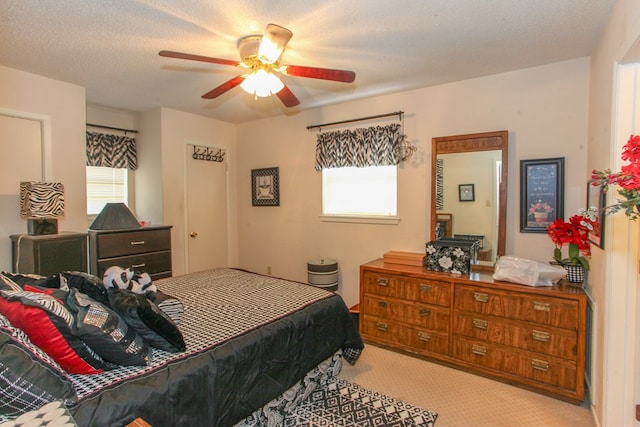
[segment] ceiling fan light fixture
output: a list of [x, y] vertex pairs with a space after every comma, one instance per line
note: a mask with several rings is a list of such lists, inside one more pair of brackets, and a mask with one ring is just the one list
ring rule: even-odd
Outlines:
[[284, 49], [284, 46], [278, 44], [267, 38], [263, 38], [258, 51], [258, 56], [263, 62], [272, 64], [277, 62], [281, 55]]
[[261, 68], [247, 75], [244, 80], [239, 86], [248, 93], [253, 95], [256, 97], [267, 97], [277, 93], [278, 92], [283, 89], [284, 85], [280, 79], [272, 73]]

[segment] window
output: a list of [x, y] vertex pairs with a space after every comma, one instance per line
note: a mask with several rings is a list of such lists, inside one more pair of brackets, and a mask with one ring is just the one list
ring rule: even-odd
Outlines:
[[335, 220], [336, 216], [356, 218], [393, 219], [397, 224], [397, 165], [387, 166], [326, 168], [322, 170], [322, 183], [323, 215], [325, 220]]
[[87, 166], [86, 176], [87, 194], [87, 211], [88, 215], [96, 215], [100, 213], [104, 207], [106, 203], [123, 203], [128, 204], [128, 173], [126, 168], [115, 168], [105, 167]]

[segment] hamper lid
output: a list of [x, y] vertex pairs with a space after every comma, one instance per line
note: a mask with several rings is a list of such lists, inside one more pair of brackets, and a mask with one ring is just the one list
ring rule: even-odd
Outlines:
[[337, 269], [338, 262], [336, 260], [328, 258], [322, 258], [320, 259], [311, 260], [307, 262], [308, 270], [317, 272], [324, 271], [331, 271]]

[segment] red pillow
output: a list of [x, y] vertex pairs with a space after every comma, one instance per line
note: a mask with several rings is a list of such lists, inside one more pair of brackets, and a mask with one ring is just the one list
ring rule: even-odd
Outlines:
[[65, 334], [59, 329], [60, 325], [55, 325], [45, 310], [31, 305], [25, 304], [18, 298], [7, 300], [3, 292], [0, 296], [0, 312], [10, 321], [13, 326], [22, 330], [32, 342], [46, 353], [66, 371], [73, 374], [92, 374], [102, 372], [103, 362], [94, 356], [93, 352], [82, 342], [69, 334]]

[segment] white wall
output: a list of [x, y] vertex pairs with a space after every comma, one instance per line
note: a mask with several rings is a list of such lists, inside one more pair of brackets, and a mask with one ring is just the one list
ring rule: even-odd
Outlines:
[[[0, 110], [40, 117], [48, 123], [45, 136], [50, 142], [50, 154], [47, 160], [47, 169], [46, 180], [64, 183], [65, 188], [65, 216], [59, 220], [59, 229], [65, 231], [75, 231], [84, 232], [87, 228], [86, 214], [85, 163], [85, 88], [1, 66], [0, 68]], [[10, 244], [7, 235], [26, 233], [26, 221], [21, 227], [14, 229], [5, 229], [0, 237], [0, 244], [8, 248]], [[10, 260], [2, 259], [2, 266], [10, 270]], [[5, 166], [17, 159], [2, 159]], [[14, 201], [16, 216], [19, 210], [17, 197]], [[1, 141], [1, 143], [20, 144], [20, 141]]]
[[237, 202], [237, 188], [235, 171], [237, 167], [236, 134], [236, 127], [231, 124], [207, 118], [162, 107], [160, 111], [160, 123], [161, 164], [162, 178], [161, 182], [162, 194], [162, 223], [173, 226], [172, 233], [172, 267], [174, 275], [182, 274], [186, 271], [184, 255], [186, 244], [184, 193], [185, 185], [185, 172], [184, 168], [187, 143], [205, 145], [223, 148], [226, 150], [226, 163], [230, 171], [228, 183], [228, 221], [230, 233], [229, 238], [229, 266], [236, 266], [238, 262], [238, 250], [236, 232], [238, 227], [236, 210]]
[[[338, 260], [341, 273], [340, 291], [349, 306], [359, 299], [359, 265], [393, 250], [422, 252], [429, 237], [430, 159], [432, 137], [509, 129], [508, 210], [506, 253], [547, 262], [551, 257], [553, 246], [546, 234], [519, 233], [519, 161], [523, 159], [566, 157], [565, 196], [565, 213], [574, 213], [586, 201], [586, 143], [589, 59], [582, 58], [545, 66], [428, 88], [375, 97], [334, 106], [304, 111], [294, 115], [238, 125], [238, 235], [241, 267], [265, 273], [270, 265], [273, 275], [307, 282], [306, 261], [326, 256]], [[315, 131], [306, 131], [307, 125], [375, 115], [399, 110], [405, 111], [404, 132], [419, 149], [409, 161], [401, 166], [398, 175], [398, 214], [402, 218], [398, 226], [320, 222], [318, 217], [321, 212], [321, 175], [314, 170]], [[280, 167], [280, 207], [251, 207], [250, 169], [273, 166]], [[372, 122], [362, 122], [360, 126], [371, 126]]]

